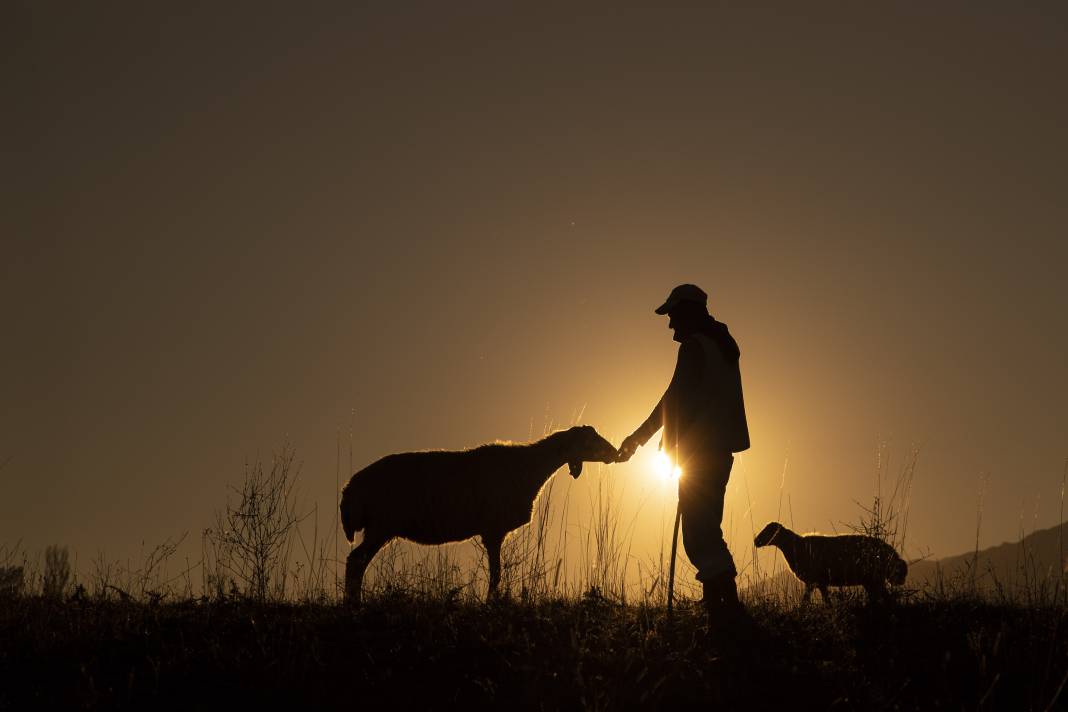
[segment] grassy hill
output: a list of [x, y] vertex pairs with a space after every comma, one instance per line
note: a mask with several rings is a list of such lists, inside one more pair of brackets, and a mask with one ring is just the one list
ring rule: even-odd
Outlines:
[[699, 611], [687, 605], [670, 617], [661, 607], [620, 605], [591, 594], [579, 599], [487, 604], [386, 593], [373, 597], [358, 611], [322, 604], [258, 604], [243, 600], [195, 601], [153, 604], [79, 597], [62, 601], [37, 596], [0, 600], [0, 709], [228, 709], [282, 705], [407, 709], [506, 708], [511, 709], [663, 709], [713, 705], [722, 709], [1065, 709], [1068, 674], [1068, 622], [1065, 607], [995, 605], [972, 599], [922, 600], [877, 609], [849, 600], [834, 606], [783, 606], [773, 599], [749, 601], [759, 631], [747, 646], [723, 646], [706, 636]]

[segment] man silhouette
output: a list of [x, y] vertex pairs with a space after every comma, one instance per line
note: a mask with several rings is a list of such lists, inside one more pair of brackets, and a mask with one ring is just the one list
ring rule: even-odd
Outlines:
[[696, 578], [703, 584], [705, 606], [710, 627], [723, 628], [747, 619], [747, 614], [738, 599], [735, 577], [737, 572], [721, 530], [725, 491], [736, 452], [748, 449], [750, 442], [744, 407], [739, 364], [740, 349], [725, 325], [707, 313], [707, 294], [694, 284], [684, 284], [673, 289], [665, 302], [654, 313], [669, 316], [669, 325], [680, 345], [674, 374], [664, 394], [645, 422], [623, 441], [617, 458], [625, 462], [662, 427], [661, 446], [681, 469], [678, 490], [684, 549], [697, 570]]

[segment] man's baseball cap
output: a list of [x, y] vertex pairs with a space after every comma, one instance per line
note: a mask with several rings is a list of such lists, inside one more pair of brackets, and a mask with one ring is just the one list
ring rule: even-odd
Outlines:
[[656, 314], [663, 315], [667, 314], [678, 305], [683, 302], [696, 302], [707, 307], [707, 294], [697, 286], [692, 284], [683, 284], [676, 287], [672, 290], [664, 304], [663, 304], [655, 310]]

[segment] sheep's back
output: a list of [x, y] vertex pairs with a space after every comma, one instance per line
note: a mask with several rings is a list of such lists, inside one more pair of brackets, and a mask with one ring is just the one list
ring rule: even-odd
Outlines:
[[805, 583], [838, 586], [881, 584], [891, 577], [894, 565], [899, 559], [893, 548], [879, 539], [863, 535], [844, 535], [834, 536], [806, 535], [799, 538], [799, 552], [794, 561], [788, 561], [795, 574]]
[[386, 456], [353, 476], [352, 485], [364, 505], [368, 529], [384, 536], [399, 536], [424, 544], [438, 544], [463, 540], [482, 533], [486, 512], [493, 509], [493, 488], [489, 485], [497, 468], [491, 458], [479, 457], [476, 451], [436, 451], [404, 453]]

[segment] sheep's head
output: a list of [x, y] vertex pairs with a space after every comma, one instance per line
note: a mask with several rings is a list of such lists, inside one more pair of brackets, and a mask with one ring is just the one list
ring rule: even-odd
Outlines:
[[780, 535], [785, 528], [779, 522], [772, 522], [767, 525], [758, 533], [754, 539], [755, 546], [760, 547], [766, 546], [772, 544], [776, 538]]
[[581, 473], [584, 460], [606, 463], [616, 462], [617, 448], [604, 438], [591, 426], [574, 426], [567, 431], [569, 437], [565, 446], [566, 450], [566, 458], [571, 476], [576, 479]]

